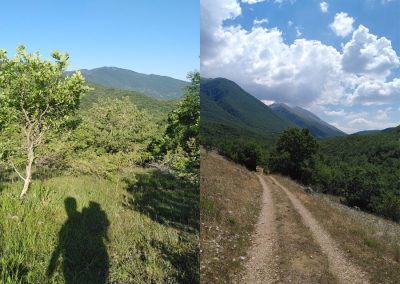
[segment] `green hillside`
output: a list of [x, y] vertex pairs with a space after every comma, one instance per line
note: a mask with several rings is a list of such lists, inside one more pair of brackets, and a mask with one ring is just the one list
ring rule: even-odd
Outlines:
[[369, 134], [359, 135], [351, 135], [344, 137], [337, 137], [326, 139], [320, 141], [321, 149], [325, 156], [331, 160], [339, 160], [356, 164], [362, 162], [367, 162], [375, 164], [379, 164], [385, 166], [389, 172], [400, 174], [400, 146], [399, 142], [400, 136], [400, 126], [386, 131], [374, 132]]
[[145, 109], [155, 116], [160, 117], [158, 116], [166, 117], [166, 114], [170, 112], [177, 104], [178, 100], [168, 100], [153, 98], [146, 95], [142, 93], [134, 91], [123, 90], [104, 86], [91, 83], [93, 84], [89, 84], [92, 90], [86, 94], [83, 98], [81, 102], [81, 109], [85, 109], [90, 108], [93, 103], [99, 101], [103, 100], [107, 98], [116, 98], [120, 99], [124, 97], [128, 97], [139, 109]]
[[264, 145], [272, 143], [287, 126], [295, 126], [287, 120], [276, 115], [270, 108], [254, 97], [246, 92], [235, 83], [223, 78], [217, 78], [215, 79], [202, 79], [201, 84], [201, 127], [203, 142], [214, 144], [220, 141], [228, 141], [232, 139], [251, 140], [255, 140], [260, 142]]
[[322, 138], [334, 136], [342, 136], [347, 135], [338, 129], [322, 120], [316, 116], [312, 113], [304, 109], [297, 107], [292, 108], [285, 104], [281, 103], [273, 103], [270, 107], [276, 113], [283, 118], [287, 119], [293, 123], [297, 126], [303, 128], [308, 128], [313, 136], [317, 138]]
[[[190, 83], [184, 81], [165, 76], [151, 74], [149, 75], [140, 73], [125, 69], [113, 67], [102, 67], [89, 70], [85, 69], [80, 70], [88, 82], [125, 90], [131, 90], [140, 92], [152, 97], [166, 99], [176, 99], [182, 96], [184, 87]], [[72, 72], [67, 72], [68, 74]]]
[[398, 127], [370, 134], [360, 135], [352, 135], [344, 137], [337, 137], [326, 139], [320, 141], [320, 151], [322, 155], [322, 163], [319, 169], [319, 176], [316, 180], [323, 190], [327, 192], [339, 195], [344, 197], [347, 204], [351, 206], [357, 206], [363, 209], [396, 220], [400, 222], [400, 125]]

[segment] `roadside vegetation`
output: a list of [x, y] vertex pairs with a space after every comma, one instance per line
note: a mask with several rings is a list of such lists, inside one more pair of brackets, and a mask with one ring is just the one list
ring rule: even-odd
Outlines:
[[[39, 55], [26, 54], [24, 47], [19, 47], [19, 55], [30, 60], [9, 59], [3, 50], [0, 65], [0, 283], [199, 283], [199, 273], [199, 154], [198, 134], [199, 116], [199, 75], [195, 72], [189, 74], [190, 84], [179, 101], [162, 101], [133, 92], [117, 90], [95, 85], [89, 89], [79, 74], [63, 78], [63, 71], [68, 62], [68, 55], [53, 54], [54, 61], [41, 61]], [[26, 85], [36, 89], [26, 93], [8, 78], [6, 66], [11, 60], [19, 69], [19, 77], [12, 80], [25, 80], [21, 87]], [[27, 150], [33, 148], [25, 132], [27, 126], [33, 128], [42, 143], [34, 143], [34, 155], [27, 160]], [[70, 80], [79, 82], [79, 87], [71, 85], [72, 99], [48, 82], [53, 79], [63, 86]], [[20, 196], [26, 177], [23, 173], [27, 162], [31, 164], [31, 178], [26, 192]], [[43, 119], [48, 112], [52, 123], [40, 119], [31, 126], [34, 117]], [[74, 102], [67, 113], [62, 106], [65, 102]], [[33, 118], [24, 121], [27, 108], [32, 112]], [[52, 75], [45, 76], [41, 63]], [[53, 96], [58, 100], [49, 100]]]
[[357, 207], [361, 209], [396, 221], [400, 221], [400, 149], [398, 139], [400, 135], [400, 128], [396, 127], [377, 134], [362, 136], [353, 136], [332, 138], [318, 142], [305, 130], [287, 129], [278, 141], [275, 149], [272, 153], [269, 162], [271, 170], [288, 176], [306, 185], [311, 185], [316, 191], [338, 196], [343, 203], [351, 207]]
[[216, 153], [202, 150], [201, 158], [200, 210], [201, 232], [200, 236], [201, 252], [201, 283], [230, 283], [234, 280], [238, 280], [238, 275], [242, 270], [251, 243], [251, 239], [261, 206], [262, 188], [256, 175], [245, 168], [227, 160]]
[[335, 240], [346, 254], [346, 257], [359, 266], [364, 271], [368, 273], [371, 283], [400, 283], [400, 224], [374, 215], [350, 208], [340, 203], [337, 197], [331, 195], [321, 194], [310, 195], [305, 193], [300, 186], [288, 178], [278, 176], [279, 181], [295, 195], [313, 215]]
[[366, 211], [386, 217], [400, 223], [400, 127], [395, 128], [386, 130], [379, 133], [361, 136], [353, 135], [347, 137], [333, 138], [321, 141], [321, 157], [317, 164], [317, 172], [314, 181], [317, 189], [322, 192], [340, 196], [347, 205], [352, 206], [356, 206]]

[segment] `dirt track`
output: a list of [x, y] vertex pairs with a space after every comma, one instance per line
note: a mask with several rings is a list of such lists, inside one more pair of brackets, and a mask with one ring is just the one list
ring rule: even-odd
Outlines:
[[263, 188], [263, 205], [256, 228], [256, 233], [253, 238], [253, 246], [249, 252], [248, 260], [245, 265], [245, 274], [241, 278], [241, 283], [275, 283], [280, 282], [303, 283], [369, 283], [366, 274], [346, 258], [345, 254], [338, 246], [331, 236], [326, 232], [312, 215], [296, 197], [273, 176], [259, 176], [260, 182]]
[[278, 281], [277, 264], [275, 257], [277, 249], [277, 237], [276, 228], [274, 223], [275, 219], [275, 209], [272, 202], [271, 192], [264, 180], [261, 176], [258, 176], [263, 188], [263, 197], [262, 204], [263, 204], [259, 218], [256, 227], [256, 233], [252, 248], [249, 254], [251, 257], [246, 264], [246, 274], [240, 280], [241, 283], [271, 283]]

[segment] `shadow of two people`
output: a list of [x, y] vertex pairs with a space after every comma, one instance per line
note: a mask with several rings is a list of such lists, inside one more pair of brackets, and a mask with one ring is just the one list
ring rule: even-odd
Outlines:
[[109, 271], [109, 258], [106, 246], [105, 241], [109, 241], [107, 233], [109, 222], [106, 214], [98, 203], [91, 201], [88, 207], [82, 209], [82, 213], [77, 211], [77, 203], [75, 198], [69, 197], [64, 200], [65, 208], [68, 218], [60, 230], [59, 234], [58, 245], [53, 251], [47, 271], [48, 278], [53, 276], [60, 255], [63, 259], [62, 263], [64, 279], [66, 284], [75, 283], [107, 283]]

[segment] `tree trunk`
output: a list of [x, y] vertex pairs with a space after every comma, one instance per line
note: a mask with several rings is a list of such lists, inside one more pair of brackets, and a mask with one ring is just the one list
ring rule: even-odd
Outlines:
[[29, 138], [28, 141], [28, 163], [26, 167], [26, 173], [24, 182], [24, 186], [22, 191], [20, 195], [20, 198], [23, 198], [27, 192], [29, 188], [31, 182], [32, 172], [32, 166], [34, 159], [34, 146], [32, 142]]

